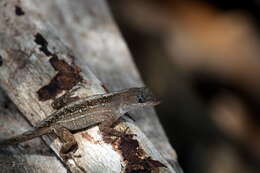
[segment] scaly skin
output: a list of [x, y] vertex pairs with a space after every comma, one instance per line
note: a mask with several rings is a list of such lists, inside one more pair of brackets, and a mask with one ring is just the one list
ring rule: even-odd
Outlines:
[[141, 88], [132, 88], [116, 92], [105, 94], [95, 95], [90, 97], [82, 98], [77, 99], [53, 113], [37, 125], [34, 130], [28, 131], [22, 134], [6, 140], [0, 142], [0, 146], [17, 144], [45, 134], [54, 133], [64, 144], [61, 150], [61, 154], [65, 154], [69, 152], [73, 146], [77, 146], [76, 141], [70, 131], [81, 130], [99, 124], [102, 129], [107, 129], [121, 116], [132, 109], [145, 106], [151, 106], [155, 105], [159, 103], [158, 99], [154, 96], [150, 90], [144, 87]]

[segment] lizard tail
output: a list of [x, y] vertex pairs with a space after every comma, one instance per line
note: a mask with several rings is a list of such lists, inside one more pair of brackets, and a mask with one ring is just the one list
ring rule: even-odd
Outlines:
[[19, 143], [24, 142], [31, 139], [42, 135], [47, 134], [51, 132], [50, 129], [45, 127], [46, 128], [40, 128], [29, 131], [26, 132], [20, 135], [15, 136], [11, 138], [5, 140], [1, 140], [0, 143], [0, 147], [3, 146], [14, 145]]

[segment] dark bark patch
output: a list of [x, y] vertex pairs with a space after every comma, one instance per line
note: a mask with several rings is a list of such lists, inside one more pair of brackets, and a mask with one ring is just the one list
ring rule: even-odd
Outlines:
[[77, 67], [73, 67], [63, 60], [59, 60], [57, 56], [56, 55], [52, 55], [54, 56], [50, 59], [50, 62], [54, 69], [58, 72], [50, 82], [49, 84], [43, 87], [37, 92], [41, 101], [45, 101], [52, 98], [55, 98], [55, 96], [64, 90], [69, 90], [79, 82], [82, 81], [82, 78], [79, 73], [80, 73], [80, 69]]
[[41, 46], [40, 49], [46, 56], [51, 56], [52, 54], [48, 49], [48, 43], [46, 39], [39, 33], [38, 32], [35, 36], [35, 40], [34, 40], [36, 44], [37, 44]]
[[59, 60], [57, 55], [52, 53], [48, 50], [48, 43], [46, 39], [39, 33], [38, 32], [35, 36], [35, 43], [41, 46], [40, 49], [46, 56], [51, 56], [50, 60], [49, 61], [53, 68], [58, 72], [52, 79], [48, 85], [44, 86], [40, 89], [37, 91], [38, 97], [39, 95], [39, 100], [44, 101], [54, 98], [60, 93], [64, 90], [69, 90], [73, 88], [77, 83], [83, 80], [83, 79], [80, 74], [80, 70], [77, 66], [68, 64], [65, 60]]
[[15, 13], [18, 17], [19, 16], [25, 15], [25, 13], [21, 7], [17, 6], [15, 6]]
[[[130, 134], [126, 134], [122, 136], [121, 136], [117, 145], [116, 149], [120, 150], [124, 159], [126, 166], [125, 172], [128, 173], [159, 173], [159, 168], [162, 167], [166, 167], [164, 164], [147, 156], [144, 150], [140, 147], [139, 143], [136, 139], [132, 138], [136, 135]], [[107, 142], [110, 140], [105, 141]], [[115, 141], [113, 140], [111, 140], [111, 141]]]
[[158, 168], [161, 167], [166, 167], [165, 165], [158, 161], [154, 160], [150, 157], [147, 157], [144, 151], [139, 145], [138, 141], [135, 139], [133, 139], [133, 135], [125, 135], [125, 136], [121, 138], [119, 144], [119, 148], [122, 153], [123, 157], [127, 164], [126, 167], [126, 173], [146, 173], [159, 172]]
[[3, 59], [1, 55], [0, 56], [0, 66], [4, 65], [3, 64]]

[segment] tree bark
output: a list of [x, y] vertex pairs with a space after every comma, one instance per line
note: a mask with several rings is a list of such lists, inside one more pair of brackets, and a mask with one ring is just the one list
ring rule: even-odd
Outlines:
[[[8, 133], [1, 134], [1, 138], [10, 136], [13, 128], [15, 135], [30, 128], [29, 124], [34, 125], [54, 111], [51, 105], [52, 100], [61, 95], [66, 91], [79, 86], [81, 88], [75, 92], [75, 97], [82, 97], [105, 92], [143, 85], [126, 46], [117, 30], [104, 1], [100, 0], [76, 1], [63, 0], [51, 1], [29, 0], [25, 1], [13, 0], [1, 0], [0, 5], [0, 85], [22, 113], [20, 113], [10, 102], [11, 107], [2, 106], [0, 118], [2, 129]], [[177, 163], [176, 154], [170, 145], [153, 109], [137, 110], [130, 114], [136, 119], [136, 123], [142, 130], [146, 136], [128, 119], [122, 121], [116, 128], [123, 129], [130, 126], [130, 132], [136, 134], [135, 138], [120, 139], [116, 144], [107, 143], [103, 139], [97, 126], [85, 131], [76, 133], [75, 137], [79, 144], [79, 148], [75, 154], [80, 154], [82, 157], [74, 157], [66, 161], [59, 157], [60, 141], [50, 136], [44, 136], [42, 141], [38, 139], [29, 141], [19, 147], [9, 147], [0, 151], [0, 168], [11, 171], [13, 167], [10, 163], [14, 163], [16, 171], [42, 172], [48, 168], [48, 172], [66, 172], [64, 165], [72, 172], [110, 172], [129, 172], [140, 167], [144, 167], [152, 172], [156, 171], [163, 172], [182, 172]], [[126, 154], [134, 151], [140, 155], [138, 163]], [[124, 144], [132, 144], [137, 142], [138, 147], [132, 148]], [[45, 143], [51, 148], [59, 159], [46, 147]], [[162, 152], [162, 156], [156, 149]], [[21, 118], [23, 113], [25, 119]]]

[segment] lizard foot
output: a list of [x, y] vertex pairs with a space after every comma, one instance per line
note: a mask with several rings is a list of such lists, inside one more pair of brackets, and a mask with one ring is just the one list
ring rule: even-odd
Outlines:
[[82, 156], [79, 154], [75, 154], [75, 152], [76, 152], [78, 148], [78, 144], [77, 143], [71, 144], [73, 143], [66, 143], [62, 145], [60, 152], [60, 156], [65, 160], [67, 160], [72, 158], [74, 157], [79, 158]]

